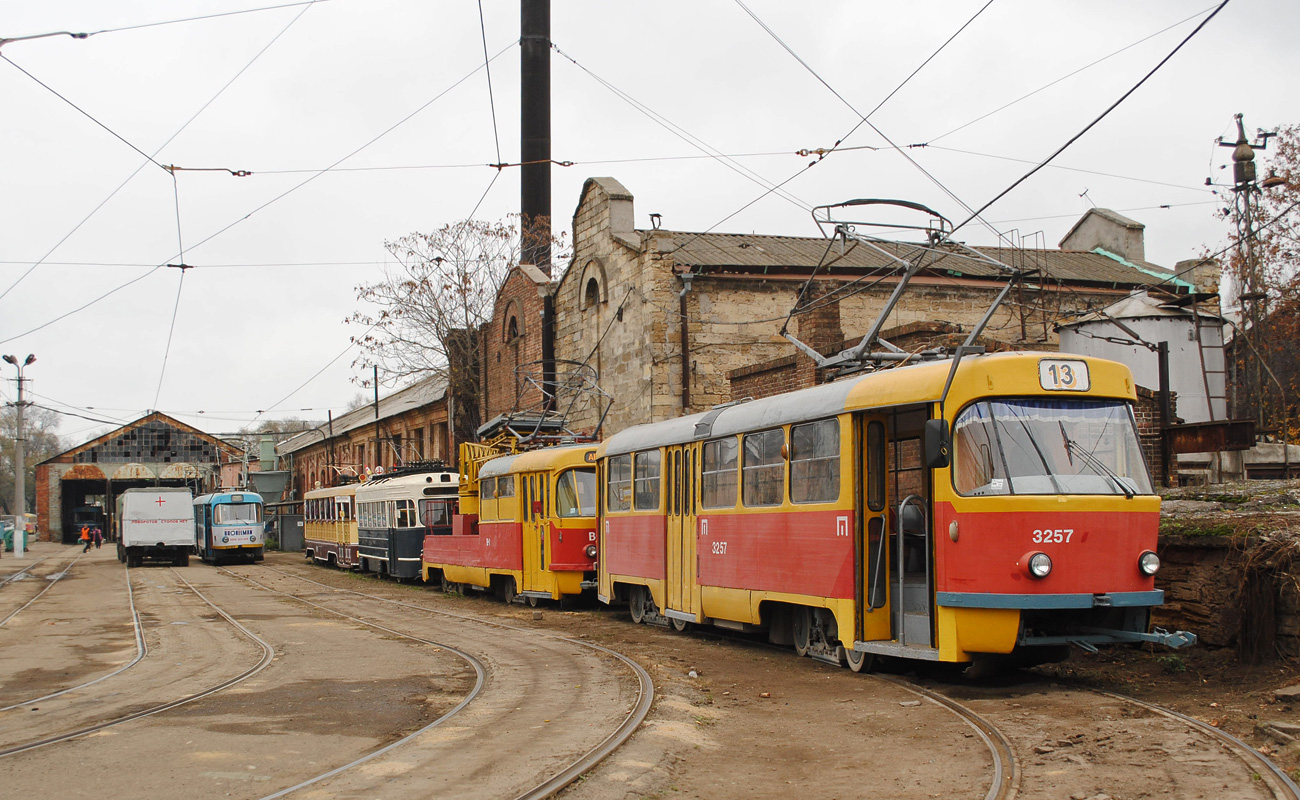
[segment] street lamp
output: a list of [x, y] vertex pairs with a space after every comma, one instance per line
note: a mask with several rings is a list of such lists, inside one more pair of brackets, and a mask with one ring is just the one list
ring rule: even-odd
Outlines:
[[36, 357], [30, 353], [21, 364], [13, 355], [4, 355], [3, 360], [15, 366], [18, 373], [18, 383], [16, 407], [17, 411], [14, 468], [14, 508], [15, 514], [14, 537], [14, 558], [22, 558], [24, 554], [25, 536], [25, 466], [23, 414], [24, 405], [23, 394], [23, 368], [35, 362]]

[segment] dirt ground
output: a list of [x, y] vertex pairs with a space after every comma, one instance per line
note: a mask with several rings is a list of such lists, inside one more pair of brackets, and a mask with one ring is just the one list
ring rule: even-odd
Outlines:
[[[656, 798], [732, 799], [818, 797], [982, 798], [989, 787], [991, 758], [976, 733], [949, 711], [902, 688], [753, 641], [708, 630], [683, 634], [630, 622], [625, 609], [506, 606], [483, 596], [461, 597], [310, 566], [295, 554], [271, 554], [265, 565], [338, 586], [464, 615], [596, 642], [634, 658], [651, 672], [656, 684], [656, 702], [644, 726], [622, 748], [561, 795], [569, 800]], [[1009, 735], [1023, 771], [1020, 797], [1084, 800], [1155, 798], [1263, 798], [1269, 796], [1248, 769], [1187, 728], [1125, 708], [1081, 688], [1103, 688], [1146, 699], [1209, 722], [1256, 746], [1289, 771], [1300, 767], [1300, 698], [1276, 697], [1277, 690], [1300, 682], [1295, 664], [1241, 667], [1232, 652], [1196, 647], [1180, 652], [1117, 649], [1074, 656], [1067, 662], [975, 681], [951, 670], [908, 676], [973, 706]], [[231, 582], [219, 595], [224, 605], [277, 648], [277, 660], [253, 687], [197, 704], [145, 725], [62, 752], [65, 771], [109, 753], [113, 739], [145, 746], [175, 738], [179, 729], [202, 721], [207, 751], [227, 752], [223, 737], [235, 737], [254, 752], [290, 754], [296, 740], [326, 736], [336, 749], [347, 743], [330, 724], [354, 725], [359, 711], [371, 728], [355, 747], [390, 739], [412, 727], [412, 720], [344, 707], [355, 688], [342, 674], [334, 687], [317, 675], [306, 693], [294, 662], [311, 645], [327, 646], [345, 629], [307, 611]], [[300, 763], [278, 766], [267, 757], [257, 764], [256, 783], [234, 780], [235, 768], [211, 767], [196, 773], [180, 764], [143, 797], [167, 797], [169, 785], [189, 797], [257, 797], [289, 784]], [[4, 633], [10, 647], [23, 648], [23, 628], [53, 630], [93, 593], [103, 602], [124, 588], [119, 564], [105, 559], [77, 572], [83, 577], [46, 597], [37, 616]], [[429, 669], [402, 663], [412, 655], [381, 638], [368, 647], [389, 647], [397, 655], [359, 660], [372, 686]], [[63, 665], [76, 660], [75, 642], [60, 638], [41, 648]], [[396, 628], [413, 623], [378, 604], [364, 612]], [[34, 691], [41, 680], [70, 681], [66, 675], [25, 673], [25, 690]], [[87, 639], [95, 647], [79, 656], [93, 672], [97, 652], [114, 643]], [[216, 580], [208, 566], [180, 570], [204, 584]], [[385, 702], [427, 694], [397, 686]], [[26, 765], [49, 776], [52, 763], [44, 758]], [[120, 649], [130, 650], [128, 626], [119, 625]], [[406, 796], [396, 784], [372, 797]], [[342, 750], [329, 755], [332, 764], [356, 755]], [[0, 764], [12, 777], [23, 761]]]

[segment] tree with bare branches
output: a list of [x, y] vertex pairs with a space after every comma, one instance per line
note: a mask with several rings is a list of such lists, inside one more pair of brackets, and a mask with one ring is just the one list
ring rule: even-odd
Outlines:
[[518, 214], [496, 223], [468, 220], [449, 224], [432, 233], [412, 233], [384, 245], [398, 262], [386, 270], [382, 280], [357, 286], [357, 298], [374, 309], [354, 313], [346, 322], [366, 330], [351, 339], [364, 350], [353, 366], [379, 367], [381, 383], [398, 383], [435, 376], [443, 377], [456, 404], [457, 427], [463, 430], [477, 428], [480, 389], [477, 378], [480, 341], [479, 328], [491, 318], [495, 300], [511, 269], [519, 264], [521, 248]]

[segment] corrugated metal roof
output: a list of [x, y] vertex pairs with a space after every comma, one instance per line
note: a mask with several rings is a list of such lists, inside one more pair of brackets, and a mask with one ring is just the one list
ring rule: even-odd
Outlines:
[[[380, 398], [378, 419], [382, 421], [412, 410], [445, 399], [447, 384], [445, 377], [436, 376], [419, 381], [388, 396]], [[374, 423], [377, 418], [373, 402], [362, 406], [333, 419], [333, 435], [337, 436]], [[329, 429], [323, 425], [314, 430], [299, 434], [278, 444], [276, 448], [277, 455], [285, 455], [321, 442]]]
[[[673, 232], [660, 230], [643, 232], [678, 264], [699, 271], [728, 271], [767, 274], [800, 274], [822, 264], [822, 274], [833, 276], [838, 271], [891, 269], [898, 264], [873, 247], [851, 243], [842, 250], [839, 242], [821, 238], [742, 234]], [[1040, 269], [1047, 277], [1067, 283], [1132, 287], [1160, 284], [1172, 276], [1172, 272], [1149, 262], [1126, 262], [1103, 252], [985, 247], [972, 248], [982, 254], [1018, 269]], [[934, 257], [933, 271], [938, 274], [984, 278], [1001, 278], [1003, 271], [952, 246], [944, 257]], [[878, 245], [880, 249], [895, 256], [916, 258], [921, 255], [915, 244], [894, 242]]]

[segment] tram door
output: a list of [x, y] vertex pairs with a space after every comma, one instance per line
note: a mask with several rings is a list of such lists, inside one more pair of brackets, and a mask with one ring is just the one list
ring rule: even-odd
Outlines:
[[893, 571], [890, 588], [896, 641], [900, 644], [915, 647], [933, 647], [932, 622], [932, 550], [929, 532], [930, 498], [927, 470], [925, 466], [922, 433], [927, 414], [920, 410], [894, 414], [886, 461], [890, 514], [890, 548]]
[[549, 591], [551, 587], [542, 585], [541, 577], [545, 568], [545, 536], [544, 491], [545, 479], [542, 475], [520, 473], [519, 479], [521, 484], [520, 490], [523, 495], [520, 507], [523, 585], [517, 588], [522, 591]]
[[665, 495], [667, 527], [667, 586], [666, 609], [695, 617], [699, 609], [699, 592], [697, 584], [696, 494], [694, 477], [699, 446], [692, 444], [668, 448], [666, 453], [667, 491]]
[[855, 550], [858, 563], [855, 595], [857, 599], [859, 638], [863, 641], [892, 640], [891, 582], [894, 560], [890, 558], [890, 483], [887, 469], [888, 417], [865, 416], [861, 420], [859, 440], [862, 444], [860, 516], [862, 523], [858, 531], [859, 543]]

